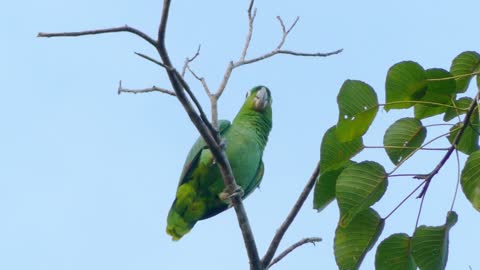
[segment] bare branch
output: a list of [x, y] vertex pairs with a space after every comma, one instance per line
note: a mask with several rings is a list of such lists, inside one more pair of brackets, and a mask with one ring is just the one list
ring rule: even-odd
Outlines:
[[234, 68], [238, 67], [243, 65], [250, 64], [264, 60], [278, 54], [284, 54], [296, 56], [309, 57], [325, 57], [333, 55], [338, 54], [344, 50], [340, 49], [335, 51], [324, 53], [307, 53], [297, 52], [286, 50], [275, 50], [268, 53], [255, 58], [246, 60], [241, 62], [238, 62], [234, 63]]
[[135, 52], [135, 54], [143, 58], [160, 66], [168, 70], [170, 70], [173, 68], [168, 66], [167, 66], [159, 61], [153, 58], [141, 53]]
[[127, 89], [122, 87], [122, 81], [120, 81], [119, 84], [118, 91], [118, 95], [120, 95], [122, 93], [131, 93], [135, 94], [144, 93], [155, 92], [159, 92], [173, 96], [176, 96], [175, 92], [166, 89], [153, 86], [151, 88], [139, 89]]
[[181, 76], [184, 77], [186, 72], [187, 68], [191, 62], [192, 62], [198, 57], [200, 53], [201, 45], [199, 45], [195, 54], [190, 58], [186, 57], [182, 71]]
[[[178, 72], [167, 69], [167, 73], [177, 97], [184, 107], [191, 120], [201, 134], [211, 151], [220, 169], [225, 185], [227, 193], [232, 195], [231, 202], [236, 212], [238, 221], [243, 237], [250, 263], [251, 269], [259, 270], [262, 269], [256, 245], [241, 198], [231, 167], [224, 151], [220, 146], [216, 138], [219, 138], [218, 133], [212, 134], [206, 124], [194, 111], [183, 90], [186, 84], [182, 77]], [[158, 40], [157, 49], [165, 65], [171, 67], [171, 62], [165, 44], [165, 40], [166, 28], [169, 14], [170, 4], [171, 0], [164, 0], [161, 19], [158, 34]]]
[[284, 44], [288, 35], [290, 32], [295, 26], [299, 20], [299, 17], [297, 16], [294, 22], [289, 28], [290, 29], [286, 30], [285, 24], [280, 16], [278, 16], [276, 17], [280, 24], [282, 32], [282, 36], [281, 40], [278, 45], [277, 44], [276, 50], [280, 50]]
[[248, 10], [247, 11], [250, 15], [251, 12], [254, 4], [254, 0], [251, 0], [249, 6]]
[[48, 37], [46, 38], [55, 37], [73, 37], [89, 35], [93, 35], [109, 33], [124, 32], [129, 32], [136, 35], [140, 37], [149, 43], [156, 48], [156, 41], [152, 38], [143, 32], [135, 28], [125, 25], [125, 26], [113, 28], [108, 28], [95, 30], [91, 30], [74, 32], [69, 32], [49, 33], [45, 33], [41, 32], [37, 34], [37, 37]]
[[277, 16], [282, 32], [282, 36], [280, 40], [275, 49], [269, 52], [257, 57], [249, 59], [246, 59], [247, 52], [250, 44], [253, 31], [253, 27], [254, 19], [256, 15], [256, 10], [254, 10], [252, 15], [253, 0], [251, 1], [250, 6], [248, 10], [249, 26], [249, 30], [246, 37], [246, 41], [244, 46], [242, 50], [241, 56], [239, 60], [235, 62], [231, 61], [228, 65], [224, 74], [223, 79], [214, 96], [218, 99], [222, 94], [225, 89], [230, 77], [233, 70], [238, 67], [245, 65], [250, 64], [264, 60], [278, 54], [282, 54], [305, 57], [325, 57], [333, 55], [338, 54], [344, 50], [342, 49], [336, 50], [331, 52], [323, 53], [318, 52], [314, 53], [297, 52], [290, 50], [283, 50], [282, 48], [287, 38], [291, 31], [296, 25], [299, 20], [299, 17], [297, 17], [288, 30], [280, 16]]
[[322, 241], [322, 239], [318, 237], [312, 237], [310, 238], [305, 238], [297, 242], [291, 246], [289, 247], [278, 256], [274, 259], [272, 261], [266, 268], [267, 269], [271, 267], [275, 264], [277, 263], [285, 257], [294, 250], [299, 247], [305, 244], [310, 243], [314, 245], [315, 245], [316, 242], [318, 242]]
[[248, 14], [249, 24], [248, 23], [249, 29], [246, 38], [245, 44], [242, 51], [240, 58], [240, 61], [244, 61], [247, 54], [248, 49], [250, 44], [253, 32], [253, 26], [256, 15], [256, 7], [253, 11], [253, 15], [252, 13], [252, 9], [254, 1], [251, 1], [250, 6], [248, 10]]
[[325, 53], [315, 52], [317, 53], [307, 53], [297, 52], [289, 50], [279, 50], [275, 53], [281, 54], [284, 54], [296, 56], [309, 57], [327, 57], [329, 56], [338, 54], [342, 52], [343, 50], [344, 49], [339, 49], [334, 51]]
[[320, 172], [320, 163], [318, 163], [304, 189], [300, 195], [292, 209], [285, 220], [282, 224], [277, 230], [275, 236], [274, 236], [268, 249], [262, 260], [262, 264], [264, 268], [267, 268], [270, 264], [275, 253], [284, 235], [293, 221], [300, 210], [304, 203], [314, 186]]
[[233, 61], [230, 61], [226, 69], [221, 83], [217, 90], [218, 91], [214, 94], [217, 99], [220, 98], [220, 97], [225, 89], [230, 77], [233, 70], [235, 66], [234, 65]]

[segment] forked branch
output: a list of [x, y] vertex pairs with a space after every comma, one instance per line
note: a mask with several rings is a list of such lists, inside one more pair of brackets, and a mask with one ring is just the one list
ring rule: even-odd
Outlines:
[[253, 0], [252, 0], [248, 11], [249, 25], [249, 29], [247, 33], [246, 41], [242, 50], [241, 56], [238, 61], [232, 61], [228, 64], [226, 69], [224, 75], [223, 79], [214, 95], [215, 97], [219, 98], [224, 91], [227, 85], [231, 75], [234, 69], [244, 65], [250, 64], [264, 60], [279, 54], [283, 54], [296, 56], [307, 57], [325, 57], [333, 55], [338, 54], [344, 50], [340, 49], [334, 51], [325, 53], [319, 52], [311, 53], [288, 50], [283, 49], [283, 46], [288, 36], [299, 20], [298, 16], [293, 23], [287, 28], [284, 23], [280, 16], [276, 16], [280, 24], [282, 32], [282, 36], [279, 42], [275, 48], [271, 51], [262, 55], [253, 58], [247, 59], [246, 56], [251, 42], [251, 38], [253, 33], [253, 25], [256, 14], [256, 10], [254, 8], [252, 13]]
[[[165, 38], [171, 0], [164, 0], [157, 39], [153, 38], [141, 31], [127, 25], [120, 27], [74, 32], [48, 33], [38, 33], [38, 37], [73, 37], [123, 32], [131, 33], [143, 39], [155, 48], [160, 55], [161, 61], [140, 53], [135, 54], [164, 68], [169, 78], [173, 90], [158, 87], [154, 86], [150, 88], [140, 89], [124, 89], [120, 81], [118, 93], [140, 93], [159, 92], [177, 97], [182, 106], [210, 149], [220, 169], [227, 191], [230, 195], [231, 203], [236, 212], [239, 225], [241, 229], [250, 263], [250, 269], [260, 270], [267, 268], [280, 260], [294, 249], [308, 242], [321, 241], [317, 238], [307, 238], [297, 243], [282, 253], [272, 262], [273, 257], [283, 236], [301, 208], [314, 185], [319, 173], [319, 166], [317, 166], [309, 181], [286, 219], [277, 231], [262, 261], [260, 260], [255, 242], [234, 176], [222, 144], [221, 139], [216, 129], [218, 116], [217, 109], [218, 100], [224, 91], [234, 68], [264, 60], [278, 54], [284, 54], [296, 56], [303, 56], [324, 57], [340, 53], [342, 49], [326, 53], [307, 53], [284, 50], [283, 46], [287, 37], [298, 21], [298, 16], [291, 26], [287, 28], [282, 19], [278, 17], [282, 33], [280, 41], [272, 51], [253, 58], [247, 59], [248, 50], [251, 43], [256, 13], [254, 6], [254, 0], [250, 1], [248, 11], [249, 27], [245, 42], [238, 61], [229, 63], [225, 72], [223, 79], [215, 93], [210, 92], [205, 79], [199, 76], [188, 65], [197, 58], [200, 52], [200, 45], [194, 56], [186, 59], [183, 67], [180, 73], [174, 68], [165, 45]], [[212, 109], [212, 124], [207, 118], [201, 106], [184, 78], [187, 70], [201, 83], [210, 98]]]
[[37, 37], [75, 37], [89, 35], [94, 35], [110, 33], [127, 32], [131, 33], [140, 37], [146, 41], [153, 46], [156, 47], [156, 41], [145, 33], [135, 28], [125, 25], [126, 26], [111, 28], [107, 28], [95, 30], [91, 30], [74, 32], [49, 33], [42, 32], [38, 33]]

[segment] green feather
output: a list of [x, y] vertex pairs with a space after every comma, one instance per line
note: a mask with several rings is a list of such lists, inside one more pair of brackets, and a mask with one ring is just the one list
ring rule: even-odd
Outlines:
[[[242, 107], [232, 123], [225, 120], [219, 121], [219, 131], [226, 144], [225, 150], [237, 183], [244, 191], [244, 198], [248, 196], [261, 182], [264, 170], [262, 157], [272, 125], [272, 101], [270, 91], [265, 86], [257, 86], [249, 91]], [[229, 203], [223, 200], [218, 196], [226, 189], [218, 167], [215, 163], [211, 152], [201, 136], [192, 147], [187, 157], [180, 179], [176, 194], [167, 218], [167, 233], [171, 235], [174, 240], [178, 240], [192, 229], [197, 221], [211, 217], [229, 208]]]

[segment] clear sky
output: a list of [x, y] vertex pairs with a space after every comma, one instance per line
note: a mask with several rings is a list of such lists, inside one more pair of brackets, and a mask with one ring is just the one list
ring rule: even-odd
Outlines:
[[[198, 134], [175, 98], [157, 93], [138, 95], [117, 95], [118, 82], [129, 88], [144, 88], [153, 85], [169, 87], [165, 73], [158, 67], [134, 55], [137, 51], [157, 57], [151, 47], [137, 37], [127, 34], [114, 34], [76, 38], [37, 39], [37, 32], [71, 31], [130, 25], [155, 35], [158, 24], [162, 1], [92, 1], [9, 1], [1, 6], [0, 27], [3, 37], [0, 43], [0, 124], [0, 269], [72, 270], [89, 269], [247, 269], [248, 261], [234, 213], [230, 210], [209, 220], [199, 222], [192, 231], [179, 242], [172, 242], [165, 232], [166, 220], [186, 154]], [[249, 56], [256, 56], [275, 47], [282, 32], [275, 17], [280, 14], [287, 24], [300, 15], [300, 21], [285, 45], [286, 49], [310, 52], [326, 52], [344, 48], [343, 54], [326, 58], [300, 58], [281, 56], [236, 70], [220, 103], [220, 118], [233, 119], [248, 89], [259, 84], [267, 85], [273, 92], [274, 125], [264, 157], [265, 173], [261, 187], [246, 200], [245, 204], [261, 255], [305, 184], [319, 158], [319, 147], [323, 133], [337, 121], [336, 95], [344, 79], [360, 79], [377, 89], [380, 101], [384, 101], [384, 79], [389, 66], [403, 60], [416, 60], [424, 66], [449, 68], [451, 59], [464, 50], [479, 50], [478, 17], [479, 0], [439, 1], [267, 1], [257, 0], [258, 14]], [[218, 86], [228, 61], [238, 59], [247, 29], [247, 1], [195, 1], [173, 0], [166, 44], [177, 68], [202, 44], [201, 55], [192, 66], [214, 89]], [[333, 237], [339, 210], [334, 202], [320, 214], [313, 210], [311, 196], [283, 240], [280, 250], [304, 237], [317, 236], [325, 240], [315, 246], [303, 246], [273, 269], [336, 269], [333, 253]], [[478, 254], [480, 216], [460, 192], [455, 207], [460, 220], [451, 231], [450, 254], [447, 269], [480, 269]], [[457, 169], [453, 158], [431, 184], [420, 223], [430, 225], [443, 224], [452, 199], [456, 181]], [[411, 199], [387, 221], [381, 240], [394, 232], [413, 233], [419, 200]], [[373, 207], [384, 217], [418, 182], [412, 179], [392, 178], [386, 196]], [[381, 112], [365, 141], [366, 145], [381, 145], [384, 129], [399, 116], [411, 116], [412, 112]], [[439, 152], [426, 153], [409, 163], [403, 172], [428, 173], [440, 159]], [[356, 158], [374, 160], [383, 164], [388, 171], [392, 167], [383, 150], [370, 150]], [[208, 103], [198, 82], [187, 77], [203, 105]], [[374, 254], [372, 250], [361, 269], [373, 269]]]

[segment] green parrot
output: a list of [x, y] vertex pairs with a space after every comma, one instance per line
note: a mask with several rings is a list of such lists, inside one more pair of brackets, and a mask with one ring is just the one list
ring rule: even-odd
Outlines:
[[[247, 92], [246, 100], [231, 124], [226, 120], [219, 121], [219, 131], [225, 143], [225, 151], [237, 183], [243, 190], [243, 198], [247, 197], [260, 183], [263, 176], [264, 169], [262, 157], [272, 125], [272, 100], [270, 90], [264, 86], [257, 86]], [[186, 159], [177, 190], [175, 199], [172, 204], [167, 220], [167, 233], [172, 236], [173, 240], [178, 240], [192, 229], [196, 222], [216, 215], [230, 207], [224, 196], [224, 182], [219, 169], [215, 162], [212, 154], [201, 136], [192, 147]]]

